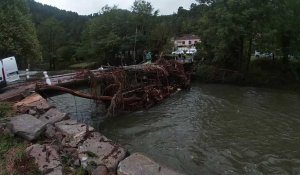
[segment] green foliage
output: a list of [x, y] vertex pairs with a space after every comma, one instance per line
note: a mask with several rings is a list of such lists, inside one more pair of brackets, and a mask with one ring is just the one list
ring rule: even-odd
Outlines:
[[0, 102], [0, 119], [2, 118], [6, 118], [11, 117], [14, 113], [12, 105], [10, 103]]
[[88, 55], [94, 59], [97, 59], [100, 63], [105, 64], [115, 58], [118, 57], [119, 53], [128, 49], [129, 49], [132, 44], [132, 39], [127, 35], [135, 32], [130, 27], [132, 22], [131, 18], [131, 14], [129, 11], [112, 8], [111, 10], [105, 12], [101, 15], [96, 17], [89, 22], [89, 25], [85, 34], [85, 41], [82, 47], [88, 49], [86, 53]]
[[1, 133], [0, 134], [0, 165], [1, 171], [0, 169], [0, 174], [14, 174], [35, 175], [40, 175], [41, 173], [38, 168], [37, 164], [35, 164], [34, 160], [26, 155], [25, 149], [28, 147], [28, 144], [23, 141], [22, 139], [14, 137]]
[[87, 174], [86, 170], [82, 167], [81, 167], [77, 169], [76, 170], [75, 174], [78, 175], [86, 175]]
[[87, 152], [83, 152], [89, 156], [87, 157], [95, 158], [99, 157], [94, 153], [90, 151], [85, 151]]
[[1, 139], [0, 146], [0, 160], [4, 160], [5, 156], [5, 155], [9, 149], [13, 148], [14, 147], [20, 147], [24, 146], [24, 142], [21, 139], [12, 137], [13, 136], [5, 135], [1, 133], [0, 136], [0, 141]]
[[1, 8], [0, 15], [0, 26], [1, 30], [0, 35], [0, 56], [1, 58], [9, 56], [17, 56], [19, 62], [22, 67], [27, 66], [28, 63], [32, 64], [38, 62], [41, 58], [40, 46], [37, 38], [35, 29], [33, 25], [30, 17], [28, 8], [25, 0], [0, 0], [0, 7]]
[[32, 14], [33, 21], [35, 25], [37, 30], [38, 38], [42, 46], [43, 62], [48, 64], [49, 69], [61, 69], [66, 67], [71, 63], [76, 63], [77, 61], [82, 59], [82, 55], [78, 54], [79, 52], [83, 31], [85, 27], [88, 20], [88, 16], [80, 16], [76, 13], [62, 10], [30, 0], [28, 0], [29, 7]]
[[[34, 25], [33, 27], [25, 0], [1, 0], [0, 23], [1, 30], [0, 37], [0, 56], [11, 55], [18, 55], [23, 61], [23, 65], [34, 60], [40, 60], [41, 56], [40, 47], [43, 55], [42, 63], [52, 69], [64, 69], [73, 64], [72, 68], [79, 69], [101, 64], [119, 65], [139, 63], [144, 60], [144, 51], [152, 51], [155, 60], [162, 52], [166, 54], [171, 53], [173, 46], [171, 38], [183, 34], [198, 34], [202, 41], [198, 46], [198, 54], [196, 58], [200, 63], [197, 73], [204, 81], [229, 82], [235, 81], [250, 82], [263, 82], [275, 85], [276, 80], [281, 83], [286, 81], [282, 77], [287, 76], [290, 82], [294, 81], [299, 82], [299, 69], [296, 62], [290, 61], [300, 59], [300, 0], [196, 0], [188, 10], [180, 6], [176, 14], [160, 16], [151, 3], [143, 0], [135, 0], [130, 11], [117, 8], [117, 6], [105, 6], [97, 13], [87, 16], [81, 16], [73, 12], [69, 12], [35, 2], [31, 0], [26, 1], [29, 7]], [[272, 64], [262, 61], [250, 61], [255, 50], [262, 52], [273, 52], [276, 59]], [[278, 80], [274, 75], [282, 78]], [[36, 34], [37, 32], [39, 43], [37, 39]]]
[[251, 54], [256, 50], [263, 52], [271, 52], [277, 55], [282, 55], [283, 60], [287, 62], [289, 53], [290, 54], [294, 55], [299, 52], [299, 25], [300, 27], [299, 19], [300, 1], [286, 0], [282, 1], [276, 0], [229, 0], [231, 1], [218, 0], [210, 1], [200, 0], [197, 2], [207, 5], [207, 10], [199, 21], [199, 32], [202, 42], [199, 48], [201, 56], [209, 60], [211, 64], [221, 67], [239, 71], [247, 74], [249, 69]]
[[151, 16], [153, 12], [154, 8], [152, 7], [151, 3], [143, 0], [135, 0], [132, 7], [132, 12], [141, 16], [145, 15], [146, 16]]
[[106, 6], [100, 15], [96, 16], [90, 21], [87, 29], [84, 34], [82, 46], [78, 54], [83, 55], [85, 54], [103, 64], [109, 63], [115, 65], [124, 64], [138, 63], [143, 60], [143, 54], [144, 50], [152, 50], [157, 52], [165, 50], [166, 46], [169, 46], [170, 37], [170, 26], [163, 23], [155, 23], [157, 12], [153, 12], [154, 10], [150, 3], [145, 1], [135, 1], [132, 7], [132, 12], [126, 10], [122, 10], [115, 7], [110, 7]]
[[246, 83], [262, 86], [280, 87], [287, 86], [296, 87], [295, 84], [298, 84], [298, 88], [299, 86], [300, 64], [300, 62], [290, 62], [287, 64], [283, 64], [281, 60], [269, 60], [259, 59], [251, 62], [250, 67], [250, 71], [246, 81], [249, 81]]
[[242, 74], [236, 71], [233, 71], [225, 69], [221, 69], [217, 67], [210, 65], [200, 65], [196, 67], [196, 79], [199, 81], [207, 83], [240, 83], [243, 78]]
[[173, 44], [170, 39], [172, 36], [172, 35], [170, 28], [172, 27], [165, 23], [159, 23], [161, 24], [157, 24], [151, 32], [150, 35], [150, 42], [149, 44], [152, 51], [158, 53], [163, 52], [167, 53], [171, 53], [172, 52], [171, 48], [173, 47]]

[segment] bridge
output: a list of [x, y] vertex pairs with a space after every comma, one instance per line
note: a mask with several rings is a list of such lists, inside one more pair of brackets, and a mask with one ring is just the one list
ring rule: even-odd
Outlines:
[[[160, 102], [179, 89], [188, 89], [190, 85], [190, 72], [184, 68], [184, 65], [174, 60], [159, 59], [155, 63], [135, 65], [119, 67], [102, 67], [97, 70], [84, 70], [60, 75], [50, 76], [47, 84], [47, 78], [34, 79], [12, 85], [6, 88], [4, 92], [0, 94], [0, 101], [12, 101], [14, 102], [22, 99], [31, 94], [31, 92], [35, 91], [41, 94], [48, 93], [69, 93], [75, 96], [92, 99], [97, 103], [105, 104], [109, 114], [113, 115], [116, 109], [128, 111], [133, 111], [145, 108], [148, 108]], [[87, 94], [70, 88], [79, 85], [91, 88], [91, 94]]]

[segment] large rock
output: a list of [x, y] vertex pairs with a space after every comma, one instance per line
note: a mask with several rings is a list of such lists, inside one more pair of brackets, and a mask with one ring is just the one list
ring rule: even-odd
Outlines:
[[45, 175], [63, 175], [63, 170], [62, 166], [60, 166], [54, 169], [54, 170], [47, 174]]
[[58, 175], [62, 175], [62, 164], [61, 164], [59, 156], [57, 152], [52, 146], [48, 145], [42, 145], [36, 144], [27, 148], [26, 151], [27, 155], [34, 158], [38, 166], [40, 171], [44, 174]]
[[100, 166], [97, 167], [97, 168], [92, 171], [92, 175], [108, 175], [108, 171], [106, 167], [102, 165]]
[[50, 139], [54, 139], [60, 142], [62, 142], [62, 141], [64, 138], [63, 134], [59, 131], [58, 130], [54, 125], [50, 124], [49, 123], [46, 127], [45, 134], [46, 137]]
[[113, 143], [105, 137], [99, 133], [92, 133], [89, 138], [85, 141], [83, 143], [79, 148], [79, 156], [81, 160], [85, 160], [87, 157], [87, 164], [91, 163], [92, 162], [97, 164], [98, 165], [105, 165], [108, 169], [110, 172], [115, 171], [119, 162], [125, 158], [126, 154], [126, 153], [125, 149]]
[[135, 153], [133, 154], [125, 159], [126, 160], [121, 161], [118, 166], [118, 172], [117, 170], [118, 175], [139, 175], [143, 174], [148, 175], [178, 175], [181, 173], [178, 173], [170, 169], [160, 166], [160, 165], [149, 158], [139, 153]]
[[30, 115], [26, 114], [22, 115], [20, 115], [16, 117], [11, 118], [11, 120], [8, 124], [8, 127], [12, 133], [20, 136], [30, 141], [37, 139], [42, 133], [45, 130], [46, 124], [40, 120]]
[[29, 95], [30, 95], [31, 92], [34, 91], [34, 90], [36, 86], [35, 84], [31, 84], [27, 85], [23, 84], [20, 86], [20, 84], [16, 85], [10, 85], [10, 86], [9, 90], [5, 91], [5, 92], [0, 94], [0, 101], [4, 101], [15, 102], [22, 100], [25, 97]]
[[37, 94], [33, 94], [33, 95], [27, 97], [14, 105], [15, 109], [20, 113], [25, 113], [32, 109], [39, 111], [41, 113], [45, 112], [52, 107], [44, 98]]
[[56, 136], [56, 132], [57, 132], [55, 127], [53, 125], [49, 124], [47, 124], [45, 131], [45, 136], [48, 138], [54, 138]]
[[77, 123], [77, 121], [73, 120], [64, 120], [66, 121], [62, 121], [55, 124], [56, 128], [65, 135], [65, 136], [62, 143], [64, 144], [62, 145], [73, 147], [77, 147], [77, 145], [81, 142], [83, 142], [84, 138], [91, 132], [95, 129], [94, 128], [82, 123]]
[[53, 108], [51, 109], [50, 109], [44, 114], [39, 118], [40, 120], [48, 124], [53, 124], [61, 121], [67, 119], [67, 117], [68, 117], [66, 113], [63, 113], [56, 109], [57, 108]]

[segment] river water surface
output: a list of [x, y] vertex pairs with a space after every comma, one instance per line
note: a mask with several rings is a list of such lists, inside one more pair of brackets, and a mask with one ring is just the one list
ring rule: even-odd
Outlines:
[[220, 85], [212, 85], [194, 84], [190, 91], [182, 91], [169, 98], [162, 103], [146, 111], [140, 111], [112, 118], [104, 119], [104, 115], [97, 111], [92, 101], [73, 97], [69, 95], [63, 95], [52, 97], [53, 103], [79, 120], [91, 124], [107, 137], [123, 145], [131, 152], [140, 152], [150, 157], [161, 164], [186, 174], [196, 175], [201, 174], [300, 174], [300, 94], [295, 92], [255, 88]]

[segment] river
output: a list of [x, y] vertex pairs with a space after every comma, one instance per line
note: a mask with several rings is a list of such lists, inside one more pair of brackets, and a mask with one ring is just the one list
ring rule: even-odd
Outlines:
[[81, 121], [91, 124], [107, 137], [123, 145], [131, 152], [140, 152], [150, 157], [161, 164], [186, 174], [194, 175], [203, 174], [300, 174], [300, 94], [296, 92], [257, 88], [222, 85], [193, 84], [191, 91], [182, 91], [169, 98], [162, 103], [146, 111], [140, 111], [111, 118], [104, 119], [104, 114], [98, 111], [92, 101], [71, 96], [66, 94], [51, 98], [53, 103], [59, 106], [61, 110], [68, 112], [74, 117]]

